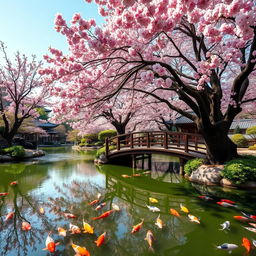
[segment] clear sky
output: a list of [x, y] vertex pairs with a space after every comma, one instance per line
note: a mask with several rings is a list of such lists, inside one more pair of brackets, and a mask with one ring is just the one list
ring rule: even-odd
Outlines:
[[83, 18], [93, 18], [102, 24], [103, 20], [100, 15], [99, 17], [97, 6], [94, 4], [89, 4], [82, 0], [0, 0], [0, 40], [4, 42], [8, 48], [7, 49], [9, 54], [14, 54], [17, 50], [27, 55], [36, 54], [38, 60], [43, 58], [41, 57], [48, 52], [48, 47], [50, 46], [65, 51], [67, 50], [67, 44], [64, 36], [58, 33], [54, 29], [54, 21], [56, 13], [61, 13], [68, 22], [70, 21], [74, 13], [80, 13]]

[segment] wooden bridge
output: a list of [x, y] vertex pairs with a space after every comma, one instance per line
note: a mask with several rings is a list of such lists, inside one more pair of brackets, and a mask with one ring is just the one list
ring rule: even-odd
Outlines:
[[137, 132], [126, 134], [119, 135], [111, 138], [106, 138], [106, 157], [110, 160], [116, 158], [131, 155], [129, 156], [148, 154], [167, 154], [179, 157], [186, 160], [197, 157], [206, 157], [206, 148], [204, 140], [202, 136], [198, 134], [186, 133], [178, 132], [156, 131], [151, 132]]

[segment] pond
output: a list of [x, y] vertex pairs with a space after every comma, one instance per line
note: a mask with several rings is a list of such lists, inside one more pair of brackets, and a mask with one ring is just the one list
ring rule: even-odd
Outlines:
[[[42, 158], [23, 163], [0, 164], [0, 192], [9, 192], [7, 196], [0, 196], [0, 255], [14, 256], [21, 255], [37, 256], [50, 255], [75, 255], [70, 242], [87, 248], [91, 255], [115, 256], [120, 255], [138, 255], [207, 256], [228, 255], [227, 250], [220, 250], [215, 247], [224, 243], [237, 244], [238, 248], [233, 251], [232, 255], [245, 255], [245, 248], [241, 246], [243, 237], [250, 239], [256, 239], [256, 234], [245, 229], [249, 224], [236, 221], [233, 216], [242, 215], [241, 211], [256, 215], [256, 191], [247, 191], [226, 189], [192, 184], [177, 174], [179, 168], [177, 159], [171, 157], [153, 156], [152, 172], [147, 172], [143, 170], [111, 165], [97, 166], [93, 164], [94, 152], [84, 153], [73, 152], [70, 148], [47, 148], [47, 155]], [[58, 235], [57, 227], [69, 230], [70, 223], [83, 228], [83, 219], [94, 228], [94, 234], [71, 234], [70, 230], [65, 237]], [[56, 243], [60, 242], [54, 254], [42, 249], [46, 247], [45, 242], [49, 232]], [[92, 220], [92, 218], [112, 209], [112, 202], [120, 207], [121, 211], [111, 211], [110, 215], [104, 219]], [[158, 228], [155, 223], [159, 213], [150, 211], [146, 205], [153, 206], [160, 208], [160, 217], [164, 224], [162, 229]], [[200, 224], [190, 221], [187, 214], [180, 210], [180, 203], [189, 208], [190, 214], [200, 218]], [[236, 202], [235, 207], [223, 207], [215, 202], [222, 199], [228, 199]], [[96, 200], [99, 193], [101, 194], [100, 201], [107, 204], [101, 209], [95, 211], [96, 205], [89, 205], [91, 201]], [[152, 251], [145, 239], [148, 230], [152, 231], [154, 238]], [[104, 243], [98, 248], [94, 242], [103, 232], [107, 232]], [[131, 233], [133, 226], [139, 223], [144, 219], [141, 229], [135, 233]], [[230, 220], [230, 230], [221, 230], [220, 224]], [[21, 229], [23, 221], [29, 222], [32, 230], [26, 231]], [[180, 214], [180, 218], [170, 214], [170, 208], [176, 209]], [[213, 200], [206, 201], [199, 198], [200, 194], [210, 196]], [[6, 220], [6, 215], [11, 212], [15, 212], [13, 218]], [[77, 218], [68, 219], [66, 213], [74, 214]], [[12, 181], [19, 181], [17, 186], [9, 186]], [[157, 199], [157, 204], [149, 201], [149, 197]], [[121, 175], [127, 175], [132, 177], [125, 178]]]

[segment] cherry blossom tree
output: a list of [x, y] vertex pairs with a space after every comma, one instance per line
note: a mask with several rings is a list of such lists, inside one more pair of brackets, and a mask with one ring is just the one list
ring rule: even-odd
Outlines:
[[47, 98], [50, 94], [48, 88], [38, 73], [38, 69], [42, 66], [42, 62], [36, 62], [35, 55], [30, 62], [25, 55], [21, 55], [18, 51], [15, 55], [15, 59], [12, 63], [7, 56], [6, 49], [3, 42], [0, 42], [0, 50], [3, 56], [4, 63], [0, 68], [0, 117], [3, 129], [1, 129], [1, 135], [10, 146], [15, 135], [22, 126], [23, 122], [29, 119], [39, 117], [36, 108], [45, 104]]
[[[85, 20], [78, 14], [74, 15], [69, 26], [61, 14], [57, 14], [55, 20], [56, 30], [66, 36], [70, 51], [65, 57], [62, 52], [56, 49], [50, 49], [52, 56], [45, 55], [45, 59], [53, 65], [40, 72], [50, 75], [49, 81], [57, 80], [64, 85], [67, 81], [70, 87], [64, 87], [69, 91], [77, 92], [68, 98], [76, 98], [77, 93], [90, 91], [95, 103], [108, 101], [122, 91], [130, 91], [142, 93], [150, 96], [154, 99], [167, 105], [169, 109], [187, 117], [193, 121], [204, 138], [207, 146], [208, 159], [212, 163], [222, 163], [237, 156], [237, 147], [228, 137], [228, 132], [233, 119], [247, 106], [255, 102], [256, 97], [254, 80], [255, 76], [256, 48], [256, 8], [255, 1], [246, 0], [109, 0], [94, 0], [99, 6], [99, 13], [107, 19], [103, 27], [98, 27], [93, 19]], [[87, 105], [86, 101], [79, 103]], [[89, 4], [93, 0], [86, 0]], [[184, 109], [193, 110], [188, 112]]]

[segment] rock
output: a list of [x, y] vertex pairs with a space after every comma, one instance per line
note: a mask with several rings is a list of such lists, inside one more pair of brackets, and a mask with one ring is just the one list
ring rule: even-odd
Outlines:
[[237, 188], [250, 189], [255, 189], [256, 187], [256, 182], [250, 181], [248, 181], [244, 183], [240, 184], [236, 184], [229, 180], [225, 178], [223, 178], [220, 182], [221, 185], [225, 187]]
[[221, 173], [223, 166], [221, 165], [202, 165], [195, 171], [193, 171], [189, 178], [190, 181], [200, 183], [200, 184], [213, 185], [219, 184], [222, 178]]
[[7, 155], [0, 155], [0, 162], [10, 161], [14, 160], [13, 159], [11, 156]]
[[220, 184], [223, 186], [232, 187], [236, 187], [236, 185], [232, 182], [229, 180], [225, 178], [223, 178], [222, 180], [221, 178]]

